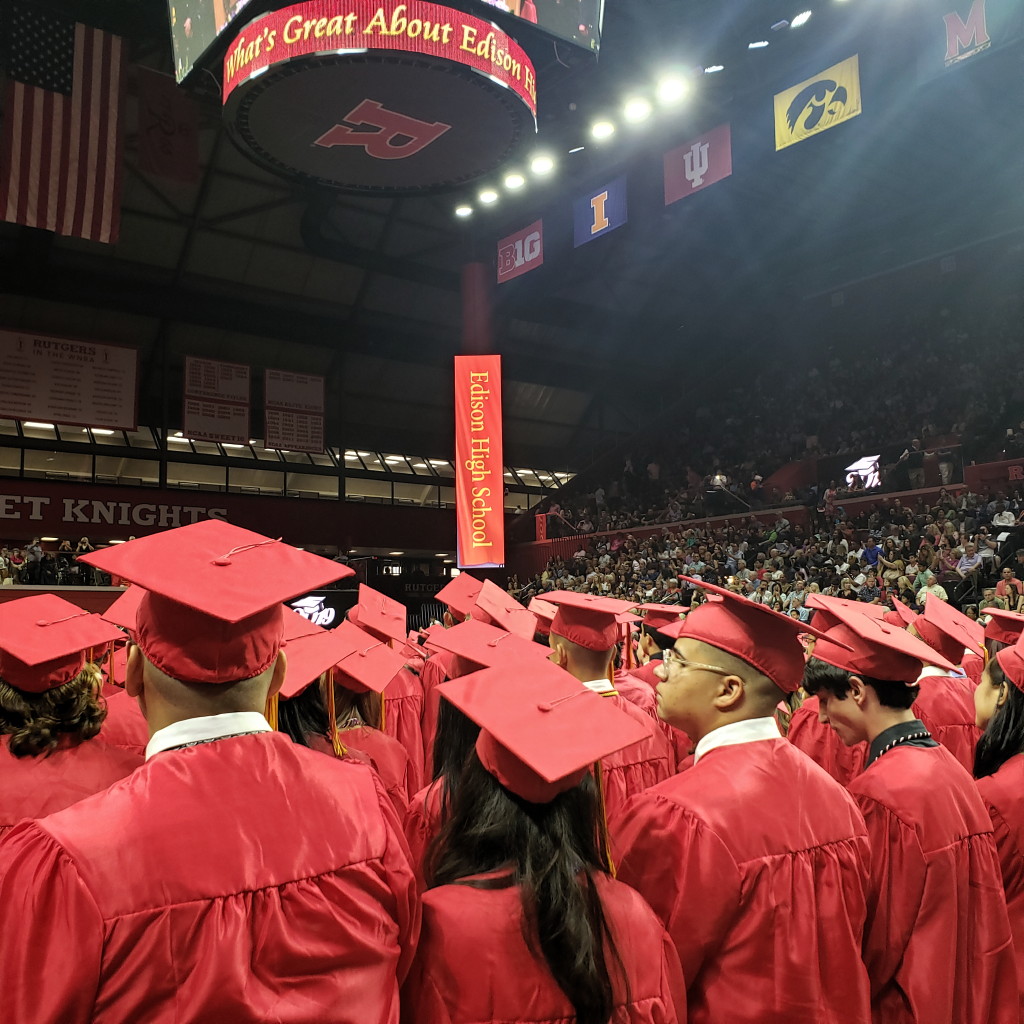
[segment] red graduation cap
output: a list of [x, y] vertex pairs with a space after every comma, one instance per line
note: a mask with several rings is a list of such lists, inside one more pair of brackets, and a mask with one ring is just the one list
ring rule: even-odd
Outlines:
[[887, 612], [884, 606], [871, 604], [864, 602], [826, 595], [811, 593], [807, 593], [805, 600], [806, 606], [820, 610], [830, 608], [848, 609], [869, 617], [883, 619]]
[[824, 634], [816, 627], [788, 617], [738, 594], [696, 579], [681, 578], [708, 592], [710, 600], [687, 613], [685, 618], [661, 629], [669, 637], [695, 639], [740, 658], [766, 676], [785, 692], [795, 692], [801, 685], [805, 661], [799, 636], [806, 633], [818, 637]]
[[526, 673], [505, 665], [474, 673], [438, 687], [439, 693], [482, 727], [475, 749], [484, 768], [513, 793], [530, 803], [546, 803], [579, 784], [594, 762], [647, 736], [644, 725], [588, 689], [568, 673], [547, 661]]
[[995, 655], [995, 659], [1008, 680], [1020, 690], [1024, 692], [1024, 647], [1019, 639], [1018, 642], [1001, 650]]
[[283, 611], [283, 639], [289, 641], [322, 632], [324, 628], [285, 604]]
[[80, 560], [146, 588], [137, 613], [137, 642], [150, 663], [173, 678], [191, 683], [229, 683], [257, 676], [274, 662], [283, 637], [282, 602], [352, 574], [351, 568], [219, 520], [206, 520], [82, 556]]
[[550, 632], [592, 651], [608, 651], [620, 641], [620, 624], [639, 619], [632, 611], [635, 606], [629, 602], [600, 596], [569, 591], [557, 591], [546, 594], [545, 600], [557, 606], [558, 610], [552, 622]]
[[[830, 606], [822, 611], [829, 625], [825, 636], [814, 644], [813, 656], [845, 671], [886, 681], [916, 683], [924, 664], [936, 665], [949, 671], [955, 668], [921, 640], [907, 632], [901, 625], [895, 625], [877, 617], [863, 614], [854, 602], [851, 607]], [[816, 601], [830, 600], [813, 595]]]
[[0, 678], [14, 688], [26, 693], [40, 693], [72, 681], [84, 668], [86, 652], [124, 638], [122, 633], [117, 627], [65, 600], [52, 594], [40, 594], [4, 603], [0, 618]]
[[450, 652], [476, 666], [489, 667], [510, 663], [531, 662], [535, 664], [546, 661], [551, 653], [549, 648], [483, 622], [470, 619], [449, 629], [439, 629], [431, 632], [425, 644], [428, 648]]
[[478, 594], [475, 607], [486, 616], [485, 620], [504, 630], [511, 632], [526, 639], [532, 639], [536, 631], [536, 620], [533, 614], [507, 593], [489, 580], [485, 580]]
[[[919, 616], [911, 608], [897, 597], [893, 594], [892, 599], [896, 615], [904, 627], [912, 625]], [[895, 619], [888, 618], [885, 620], [897, 624]], [[888, 616], [894, 613], [887, 613]]]
[[1014, 612], [997, 608], [986, 608], [982, 614], [989, 616], [989, 620], [985, 627], [985, 639], [1011, 645], [1016, 644], [1024, 631], [1024, 615]]
[[947, 603], [932, 596], [926, 601], [923, 613], [916, 617], [913, 624], [921, 639], [955, 666], [962, 663], [965, 648], [977, 654], [984, 655], [984, 627], [979, 623], [970, 619]]
[[146, 593], [145, 589], [139, 586], [130, 586], [119, 595], [105, 611], [100, 614], [105, 621], [126, 628], [133, 637], [137, 629], [137, 617], [139, 605]]
[[662, 631], [664, 627], [672, 625], [680, 621], [682, 609], [677, 605], [671, 605], [652, 603], [637, 606], [637, 610], [644, 613], [642, 624], [654, 630]]
[[348, 621], [382, 639], [404, 642], [407, 635], [407, 609], [403, 604], [360, 582], [358, 604], [349, 610]]
[[529, 602], [528, 609], [536, 618], [536, 632], [546, 635], [550, 634], [551, 624], [557, 612], [557, 606], [536, 596]]
[[483, 582], [467, 573], [463, 572], [456, 576], [437, 593], [437, 600], [448, 605], [449, 609], [458, 617], [463, 619], [471, 613]]

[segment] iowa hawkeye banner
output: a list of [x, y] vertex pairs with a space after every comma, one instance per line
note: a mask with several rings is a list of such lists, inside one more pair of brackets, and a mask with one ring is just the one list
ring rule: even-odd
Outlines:
[[459, 568], [499, 567], [504, 565], [504, 486], [502, 440], [501, 361], [498, 355], [455, 356], [455, 380], [457, 559]]
[[858, 55], [854, 55], [811, 78], [775, 95], [774, 100], [776, 147], [778, 151], [859, 115], [861, 111], [861, 99]]

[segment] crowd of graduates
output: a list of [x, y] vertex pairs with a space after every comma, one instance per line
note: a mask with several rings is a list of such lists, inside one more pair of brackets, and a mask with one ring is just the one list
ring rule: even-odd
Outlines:
[[801, 615], [784, 614], [704, 575], [673, 577], [690, 599], [648, 601], [552, 588], [522, 604], [496, 584], [461, 573], [441, 590], [445, 622], [410, 633], [403, 605], [364, 585], [344, 622], [324, 630], [282, 603], [352, 574], [348, 567], [220, 521], [206, 521], [81, 555], [82, 562], [130, 584], [101, 616], [48, 592], [4, 603], [0, 617], [0, 967], [3, 1019], [23, 1024], [257, 1024], [568, 1024], [908, 1024], [1020, 1024], [1024, 1000], [1024, 615], [994, 607], [983, 626], [944, 600], [871, 602], [812, 592]]

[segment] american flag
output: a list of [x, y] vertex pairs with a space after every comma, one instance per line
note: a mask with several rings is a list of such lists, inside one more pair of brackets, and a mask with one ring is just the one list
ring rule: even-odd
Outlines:
[[6, 82], [0, 155], [0, 219], [61, 234], [108, 243], [117, 241], [120, 216], [124, 74], [122, 39], [56, 14], [13, 3], [6, 9]]

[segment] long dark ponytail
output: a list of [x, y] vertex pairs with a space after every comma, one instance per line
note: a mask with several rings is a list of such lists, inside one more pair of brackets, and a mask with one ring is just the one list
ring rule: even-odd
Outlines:
[[[330, 718], [320, 683], [314, 682], [293, 697], [278, 702], [278, 729], [289, 736], [297, 744], [311, 747], [310, 738], [315, 737], [330, 737]], [[373, 693], [358, 694], [334, 683], [336, 718], [341, 724], [351, 712], [357, 712], [365, 724], [379, 729], [380, 715], [380, 697]]]
[[[600, 806], [596, 782], [589, 774], [580, 785], [545, 804], [532, 804], [513, 795], [486, 771], [474, 752], [467, 760], [453, 796], [450, 818], [427, 850], [425, 872], [429, 887], [451, 884], [516, 884], [524, 911], [524, 937], [530, 950], [543, 957], [554, 979], [573, 1006], [578, 1024], [608, 1024], [615, 1005], [613, 984], [606, 960], [610, 953], [620, 982], [625, 985], [625, 970], [609, 933], [594, 877], [607, 869], [599, 838]], [[506, 882], [465, 882], [470, 876], [505, 870]]]
[[[993, 775], [1009, 758], [1024, 752], [1024, 693], [1007, 679], [997, 660], [993, 658], [985, 669], [993, 687], [1006, 687], [1007, 693], [1006, 700], [996, 711], [986, 727], [976, 747], [974, 769], [975, 779]], [[981, 685], [988, 685], [983, 677]]]

